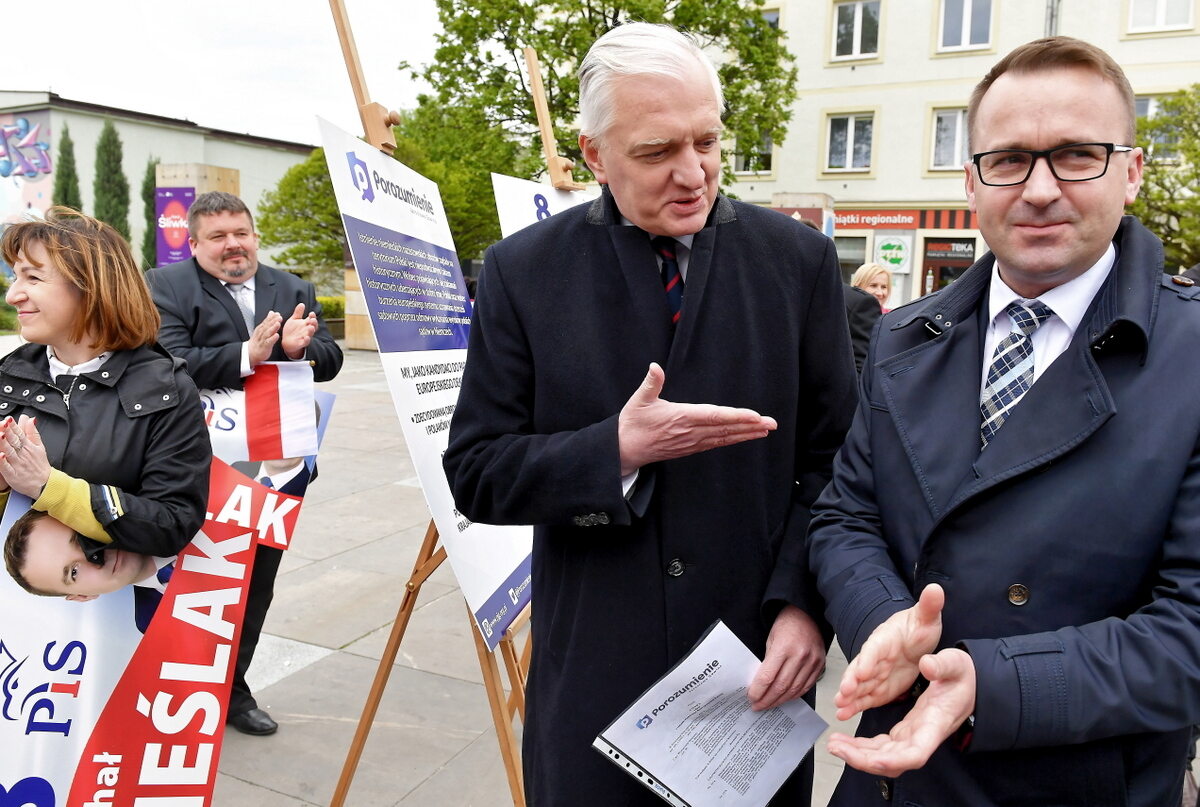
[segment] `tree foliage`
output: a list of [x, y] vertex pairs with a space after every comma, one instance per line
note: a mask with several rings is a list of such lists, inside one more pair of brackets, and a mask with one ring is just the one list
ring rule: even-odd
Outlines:
[[526, 177], [535, 173], [540, 162], [501, 129], [490, 124], [478, 107], [449, 107], [428, 96], [422, 96], [417, 108], [404, 114], [402, 122], [396, 129], [397, 141], [396, 159], [438, 184], [457, 253], [463, 259], [481, 256], [486, 247], [500, 238], [499, 222], [490, 177], [492, 172]]
[[94, 217], [112, 226], [128, 240], [130, 236], [129, 224], [130, 186], [122, 168], [123, 150], [120, 138], [111, 120], [106, 120], [96, 145], [95, 176], [93, 184], [94, 200]]
[[145, 228], [142, 241], [142, 248], [143, 270], [155, 267], [157, 260], [157, 243], [156, 190], [157, 186], [156, 173], [156, 167], [159, 162], [158, 157], [148, 157], [146, 169], [141, 189], [141, 196], [143, 203]]
[[260, 202], [257, 225], [264, 247], [286, 247], [276, 254], [276, 259], [284, 265], [310, 267], [328, 272], [339, 270], [344, 266], [345, 235], [323, 151], [317, 147], [304, 161], [289, 168], [274, 190], [267, 191]]
[[[560, 152], [577, 161], [577, 176], [584, 177], [576, 133], [570, 128], [578, 115], [578, 65], [593, 41], [619, 21], [668, 22], [693, 34], [718, 66], [727, 99], [726, 142], [758, 145], [767, 135], [776, 143], [783, 141], [795, 91], [796, 72], [779, 31], [764, 20], [759, 0], [474, 0], [436, 0], [443, 30], [433, 63], [413, 72], [431, 83], [441, 104], [478, 110], [491, 125], [525, 138], [538, 151], [536, 118], [525, 74], [523, 47], [534, 47], [538, 52], [550, 111]], [[757, 148], [746, 149], [750, 169], [757, 168]], [[727, 167], [726, 182], [733, 180]]]
[[1200, 263], [1200, 83], [1161, 99], [1156, 115], [1138, 120], [1137, 139], [1147, 154], [1141, 193], [1129, 210], [1163, 240], [1167, 270], [1171, 272]]
[[73, 140], [70, 136], [68, 126], [64, 122], [59, 142], [59, 150], [54, 169], [54, 182], [52, 192], [52, 204], [66, 206], [82, 212], [82, 203], [75, 157]]

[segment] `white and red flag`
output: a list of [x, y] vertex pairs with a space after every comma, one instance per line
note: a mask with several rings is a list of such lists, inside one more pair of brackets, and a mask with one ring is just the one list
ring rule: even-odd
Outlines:
[[318, 445], [317, 425], [312, 368], [307, 362], [267, 362], [256, 366], [255, 371], [245, 379], [244, 390], [224, 389], [200, 391], [214, 454], [226, 462], [279, 460], [316, 454]]

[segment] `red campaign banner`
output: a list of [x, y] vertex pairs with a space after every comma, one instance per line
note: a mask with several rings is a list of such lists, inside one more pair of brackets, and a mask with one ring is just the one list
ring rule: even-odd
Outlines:
[[210, 479], [209, 510], [202, 530], [178, 557], [170, 582], [145, 635], [103, 709], [76, 768], [67, 804], [124, 807], [206, 807], [211, 804], [247, 591], [254, 559], [254, 543], [260, 542], [287, 548], [302, 499], [273, 491], [255, 483], [220, 460], [214, 459]]

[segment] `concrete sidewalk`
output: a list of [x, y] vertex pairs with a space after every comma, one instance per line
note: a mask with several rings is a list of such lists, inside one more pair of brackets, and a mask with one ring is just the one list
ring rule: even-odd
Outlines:
[[[259, 702], [281, 724], [277, 735], [251, 738], [230, 729], [225, 736], [215, 797], [217, 807], [291, 807], [329, 804], [429, 520], [378, 357], [374, 352], [349, 351], [340, 377], [322, 387], [338, 395], [320, 461], [320, 473], [307, 494], [293, 546], [285, 555], [260, 647], [249, 677]], [[358, 807], [504, 807], [512, 804], [476, 656], [466, 608], [447, 563], [424, 584], [346, 803]], [[814, 806], [825, 805], [840, 772], [841, 762], [826, 754], [820, 741]], [[818, 692], [822, 716], [832, 721], [831, 694], [846, 662], [833, 657]]]

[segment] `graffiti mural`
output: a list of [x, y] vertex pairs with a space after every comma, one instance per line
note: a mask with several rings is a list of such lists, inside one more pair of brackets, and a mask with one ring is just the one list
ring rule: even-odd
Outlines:
[[32, 111], [28, 112], [0, 114], [0, 224], [30, 213], [40, 215], [50, 206], [53, 186], [52, 142], [49, 111]]
[[0, 123], [0, 177], [23, 176], [29, 179], [34, 179], [43, 174], [50, 174], [52, 166], [47, 132], [45, 140], [41, 135], [42, 123], [31, 123], [27, 116], [16, 117], [13, 123]]

